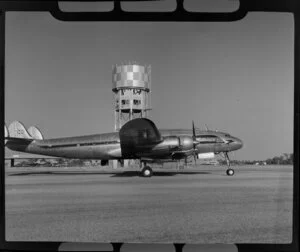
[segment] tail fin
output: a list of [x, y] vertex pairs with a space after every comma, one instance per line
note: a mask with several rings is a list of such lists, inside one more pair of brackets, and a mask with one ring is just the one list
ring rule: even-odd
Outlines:
[[7, 128], [6, 123], [4, 126], [5, 136], [5, 138], [9, 137], [8, 129]]
[[[4, 125], [5, 137], [6, 138], [10, 137], [9, 136], [8, 130], [6, 124]], [[7, 141], [5, 138], [5, 146], [7, 142]]]
[[43, 136], [39, 129], [37, 127], [33, 126], [32, 126], [28, 128], [28, 132], [31, 136], [33, 139], [42, 140], [43, 140]]
[[32, 135], [31, 137], [22, 123], [18, 121], [15, 121], [11, 123], [8, 128], [9, 137], [14, 138], [31, 139], [32, 139]]

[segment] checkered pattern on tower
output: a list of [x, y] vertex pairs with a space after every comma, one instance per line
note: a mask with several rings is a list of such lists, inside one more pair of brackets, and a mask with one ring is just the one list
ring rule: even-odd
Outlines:
[[138, 65], [122, 65], [118, 66], [118, 65], [113, 67], [113, 82], [114, 88], [123, 87], [134, 87], [149, 88], [151, 69], [149, 65], [149, 67]]

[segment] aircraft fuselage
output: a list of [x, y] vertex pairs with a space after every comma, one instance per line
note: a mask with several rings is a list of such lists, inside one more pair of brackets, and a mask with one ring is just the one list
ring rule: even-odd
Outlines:
[[[192, 130], [159, 130], [160, 133], [163, 139], [160, 143], [148, 146], [144, 146], [141, 152], [136, 152], [134, 157], [123, 156], [120, 143], [119, 132], [108, 133], [84, 136], [75, 137], [59, 138], [43, 140], [33, 140], [29, 143], [25, 144], [25, 143], [20, 144], [18, 141], [10, 140], [7, 141], [6, 145], [9, 149], [17, 151], [58, 157], [80, 159], [99, 159], [104, 160], [134, 158], [146, 158], [153, 159], [157, 158], [162, 159], [180, 159], [190, 154], [191, 146], [190, 140], [192, 136]], [[242, 141], [239, 139], [223, 132], [213, 131], [202, 131], [196, 130], [196, 138], [199, 143], [196, 147], [196, 154], [213, 152], [213, 153], [233, 151], [242, 148]], [[177, 150], [179, 145], [183, 155], [171, 155]]]

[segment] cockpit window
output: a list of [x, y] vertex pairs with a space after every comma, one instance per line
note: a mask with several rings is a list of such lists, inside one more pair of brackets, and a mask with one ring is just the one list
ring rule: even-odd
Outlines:
[[225, 134], [225, 137], [232, 137], [228, 134]]

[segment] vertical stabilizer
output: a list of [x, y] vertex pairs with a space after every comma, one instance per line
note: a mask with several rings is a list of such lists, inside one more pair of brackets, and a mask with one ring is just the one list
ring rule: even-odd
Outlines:
[[[10, 136], [9, 135], [8, 130], [6, 125], [4, 125], [5, 137], [6, 138]], [[5, 138], [5, 144], [6, 146], [7, 141]]]
[[5, 130], [5, 138], [9, 137], [9, 135], [8, 130], [6, 125], [4, 125], [4, 130], [5, 128], [4, 132]]
[[31, 136], [33, 139], [42, 140], [43, 140], [43, 136], [39, 129], [37, 127], [33, 126], [32, 126], [28, 128], [28, 132]]
[[32, 139], [32, 137], [31, 137], [22, 123], [18, 121], [15, 121], [11, 123], [8, 128], [9, 137], [14, 138]]

